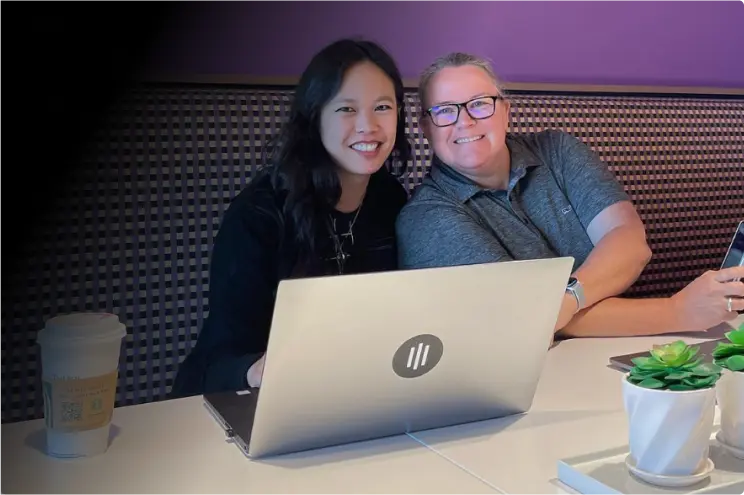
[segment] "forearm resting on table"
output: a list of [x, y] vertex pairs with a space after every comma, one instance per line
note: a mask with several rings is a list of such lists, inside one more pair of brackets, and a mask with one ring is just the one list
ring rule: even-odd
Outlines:
[[606, 298], [616, 296], [627, 290], [638, 278], [646, 266], [651, 256], [651, 252], [646, 242], [645, 232], [642, 225], [629, 225], [616, 227], [605, 235], [597, 244], [584, 262], [574, 275], [581, 283], [583, 287], [587, 306], [591, 306]]
[[628, 299], [613, 297], [604, 300], [587, 309], [580, 311], [572, 319], [557, 335], [563, 337], [619, 337], [653, 335], [686, 331], [675, 310], [672, 300], [668, 298], [640, 299]]

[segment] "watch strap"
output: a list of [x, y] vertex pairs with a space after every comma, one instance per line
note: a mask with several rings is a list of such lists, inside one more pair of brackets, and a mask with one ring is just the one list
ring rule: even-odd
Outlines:
[[580, 311], [586, 307], [586, 300], [584, 292], [583, 287], [578, 279], [573, 277], [569, 280], [569, 284], [566, 290], [572, 294], [576, 300], [577, 304], [577, 308], [576, 312]]

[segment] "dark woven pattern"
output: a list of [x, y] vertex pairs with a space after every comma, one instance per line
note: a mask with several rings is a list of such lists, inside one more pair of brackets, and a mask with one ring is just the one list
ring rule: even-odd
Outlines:
[[[287, 116], [292, 95], [291, 90], [162, 88], [139, 89], [118, 103], [93, 143], [72, 187], [61, 195], [55, 212], [38, 230], [31, 255], [15, 280], [4, 280], [2, 295], [2, 340], [3, 422], [37, 418], [43, 415], [35, 337], [47, 318], [59, 313], [86, 310], [115, 311], [126, 324], [129, 334], [122, 349], [117, 406], [161, 400], [168, 394], [179, 363], [189, 350], [209, 309], [206, 297], [210, 248], [224, 209], [261, 164], [262, 148]], [[634, 199], [648, 229], [655, 258], [631, 292], [638, 296], [668, 295], [705, 270], [719, 265], [737, 222], [744, 217], [744, 100], [667, 97], [577, 96], [524, 94], [512, 96], [513, 132], [532, 132], [547, 128], [563, 128], [584, 140], [607, 162]], [[417, 99], [413, 91], [407, 95], [409, 132], [414, 148], [414, 159], [404, 183], [410, 189], [420, 182], [428, 164], [429, 146], [418, 130]]]
[[737, 223], [744, 219], [744, 101], [682, 98], [597, 97], [577, 96], [570, 97], [532, 96], [513, 96], [513, 131], [529, 132], [549, 127], [561, 128], [577, 136], [594, 149], [613, 171], [631, 196], [645, 223], [654, 258], [630, 292], [633, 296], [664, 296], [677, 291], [705, 270], [719, 267]]

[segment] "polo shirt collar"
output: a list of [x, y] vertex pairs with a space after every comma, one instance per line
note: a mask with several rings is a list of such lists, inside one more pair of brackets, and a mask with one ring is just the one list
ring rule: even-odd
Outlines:
[[[461, 202], [465, 202], [480, 192], [487, 190], [444, 163], [435, 155], [433, 156], [430, 178], [448, 194], [456, 198]], [[541, 165], [540, 159], [520, 141], [507, 134], [506, 141], [507, 148], [509, 149], [511, 162], [509, 183], [508, 188], [510, 193], [519, 180], [523, 178], [531, 168]]]

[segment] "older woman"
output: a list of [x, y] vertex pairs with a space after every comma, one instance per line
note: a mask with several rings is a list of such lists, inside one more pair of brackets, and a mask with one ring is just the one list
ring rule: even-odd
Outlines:
[[744, 284], [735, 280], [744, 277], [744, 267], [705, 273], [671, 298], [634, 300], [615, 297], [631, 287], [651, 258], [643, 224], [629, 198], [611, 172], [588, 147], [569, 134], [553, 130], [527, 135], [508, 135], [509, 102], [488, 62], [470, 54], [454, 53], [437, 60], [423, 72], [418, 89], [424, 116], [420, 124], [436, 155], [430, 173], [401, 212], [397, 222], [400, 268], [417, 268], [568, 256], [575, 258], [574, 272], [568, 286], [555, 329], [567, 336], [623, 336], [703, 330], [737, 316], [736, 310], [744, 308]]

